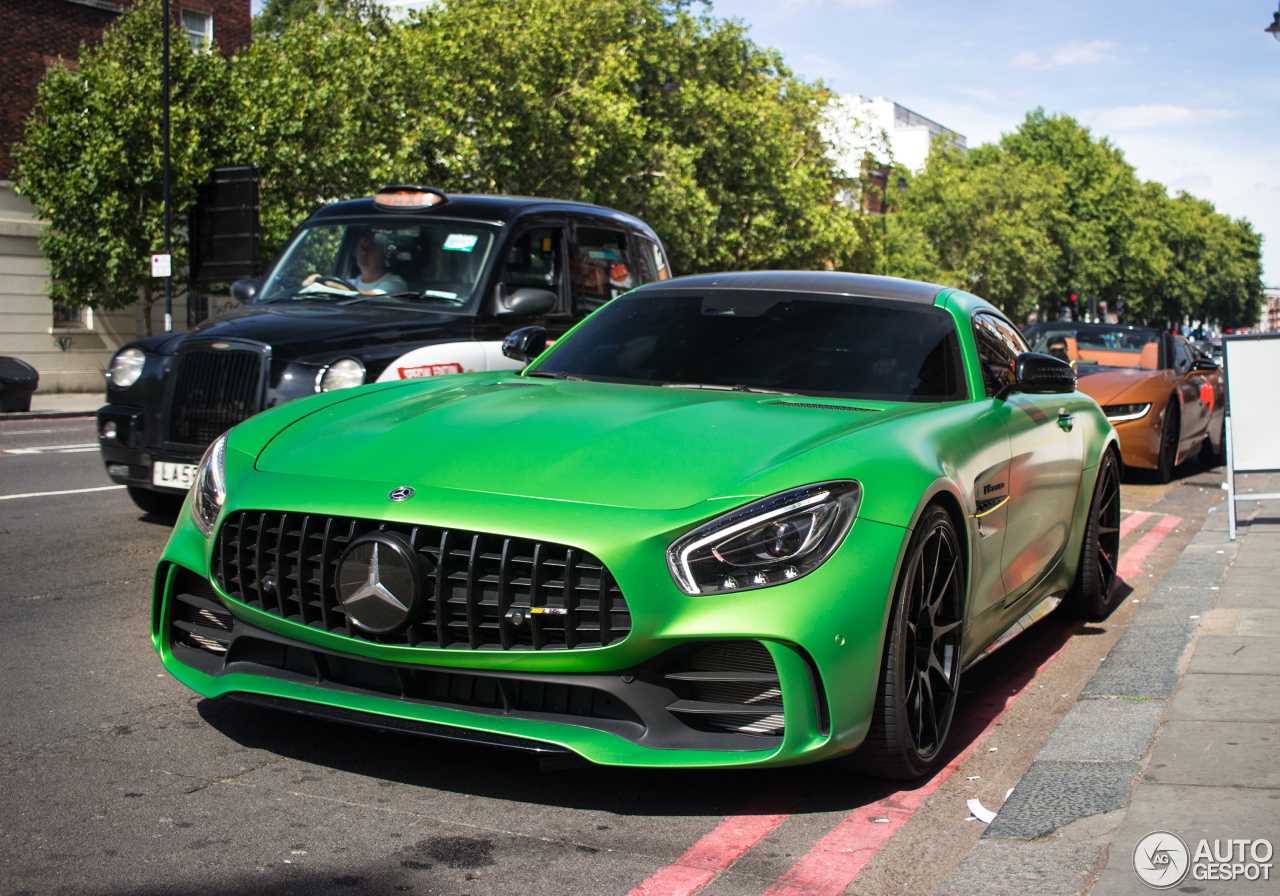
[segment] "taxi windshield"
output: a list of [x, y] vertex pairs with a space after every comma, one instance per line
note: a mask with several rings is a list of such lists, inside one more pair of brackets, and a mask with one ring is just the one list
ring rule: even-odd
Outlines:
[[1066, 322], [1054, 322], [1031, 327], [1025, 333], [1032, 351], [1054, 356], [1066, 361], [1075, 363], [1077, 367], [1090, 366], [1125, 368], [1159, 369], [1160, 332], [1153, 328]]
[[495, 227], [475, 222], [442, 220], [389, 222], [385, 216], [374, 219], [319, 224], [305, 228], [293, 239], [265, 280], [258, 303], [301, 301], [355, 302], [454, 307], [467, 303], [475, 290], [496, 235]]
[[596, 311], [570, 336], [559, 341], [529, 375], [684, 388], [852, 398], [879, 401], [943, 402], [967, 398], [957, 332], [949, 313], [931, 306], [817, 293], [724, 290], [704, 293], [641, 290], [616, 299]]

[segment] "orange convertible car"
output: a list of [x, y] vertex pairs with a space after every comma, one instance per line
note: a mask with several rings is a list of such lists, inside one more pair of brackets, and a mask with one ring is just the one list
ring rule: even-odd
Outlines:
[[1159, 482], [1169, 482], [1175, 466], [1199, 450], [1211, 461], [1220, 462], [1225, 454], [1225, 408], [1224, 385], [1217, 363], [1198, 353], [1184, 337], [1153, 328], [1057, 321], [1031, 325], [1023, 331], [1033, 351], [1053, 355], [1071, 362], [1077, 372], [1079, 389], [1096, 400], [1118, 432], [1123, 461], [1129, 467], [1153, 470]]

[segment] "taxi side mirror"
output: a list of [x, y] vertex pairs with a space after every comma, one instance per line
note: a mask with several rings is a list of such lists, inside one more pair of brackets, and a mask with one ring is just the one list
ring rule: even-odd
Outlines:
[[243, 304], [248, 304], [254, 301], [261, 287], [261, 281], [256, 279], [240, 279], [233, 282], [231, 286], [231, 293], [232, 297]]
[[509, 294], [505, 293], [505, 287], [499, 286], [497, 292], [496, 314], [500, 316], [512, 315], [525, 316], [535, 316], [544, 314], [552, 310], [557, 303], [557, 295], [552, 291], [530, 287], [522, 287]]

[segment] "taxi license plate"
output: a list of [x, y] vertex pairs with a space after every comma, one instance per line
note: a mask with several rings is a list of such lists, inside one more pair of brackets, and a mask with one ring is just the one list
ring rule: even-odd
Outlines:
[[189, 489], [195, 477], [197, 465], [191, 464], [164, 462], [155, 462], [153, 466], [153, 485], [179, 489]]

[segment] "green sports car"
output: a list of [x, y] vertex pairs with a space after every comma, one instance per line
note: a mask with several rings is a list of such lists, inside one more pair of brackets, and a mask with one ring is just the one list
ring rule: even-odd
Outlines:
[[196, 692], [345, 721], [612, 765], [708, 767], [780, 765], [818, 760], [859, 749], [855, 762], [878, 775], [911, 779], [940, 762], [962, 672], [1064, 600], [1077, 614], [1100, 619], [1113, 608], [1119, 519], [1119, 457], [1114, 430], [1064, 362], [1030, 352], [1018, 331], [994, 306], [958, 290], [899, 279], [829, 272], [764, 272], [691, 277], [647, 285], [609, 302], [551, 346], [538, 326], [513, 332], [503, 347], [525, 370], [369, 385], [290, 403], [239, 424], [211, 445], [157, 569], [152, 637], [167, 669]]

